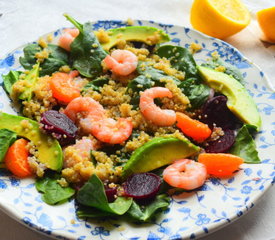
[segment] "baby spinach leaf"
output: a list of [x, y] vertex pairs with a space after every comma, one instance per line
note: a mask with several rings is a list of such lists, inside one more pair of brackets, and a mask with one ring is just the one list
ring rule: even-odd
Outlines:
[[242, 125], [244, 126], [239, 130], [235, 140], [235, 142], [231, 149], [230, 148], [230, 153], [238, 156], [242, 158], [243, 158], [245, 163], [260, 163], [261, 161], [258, 156], [258, 152], [256, 149], [256, 145], [252, 137], [249, 132], [250, 127], [246, 125]]
[[7, 129], [0, 129], [0, 162], [2, 162], [10, 145], [16, 140], [17, 136], [18, 135], [14, 132]]
[[108, 83], [110, 79], [106, 76], [102, 76], [97, 78], [96, 79], [91, 81], [84, 86], [82, 90], [84, 92], [90, 89], [95, 90], [93, 91], [98, 91], [98, 92], [100, 91], [100, 87], [103, 87], [104, 84], [108, 84]]
[[55, 72], [59, 70], [59, 68], [65, 65], [69, 65], [68, 54], [65, 50], [58, 46], [57, 45], [49, 44], [47, 48], [48, 49], [50, 53], [48, 58], [44, 60], [44, 61], [41, 65], [41, 70], [40, 75], [42, 76], [46, 75], [50, 75]]
[[81, 204], [99, 209], [103, 211], [108, 212], [115, 214], [120, 215], [124, 214], [130, 207], [132, 203], [132, 199], [130, 198], [118, 197], [114, 202], [110, 203], [109, 204], [105, 193], [104, 186], [101, 180], [94, 174], [91, 177], [78, 192], [77, 197], [78, 202]]
[[185, 73], [185, 80], [180, 83], [179, 87], [183, 93], [187, 96], [191, 104], [191, 109], [197, 109], [205, 102], [209, 95], [210, 89], [207, 85], [203, 84], [198, 74], [197, 67], [196, 63], [192, 55], [188, 49], [179, 46], [165, 45], [159, 48], [155, 53], [161, 57], [164, 57], [170, 60], [171, 66], [176, 69]]
[[190, 78], [180, 82], [182, 83], [178, 86], [181, 90], [188, 98], [190, 102], [193, 109], [197, 109], [198, 108], [206, 101], [208, 97], [210, 92], [210, 88], [206, 85], [201, 83], [199, 79], [197, 78]]
[[[40, 65], [40, 76], [49, 75], [50, 75], [55, 72], [58, 71], [61, 66], [68, 65], [68, 54], [65, 50], [60, 47], [56, 45], [50, 44], [45, 48], [49, 51], [49, 55]], [[29, 44], [23, 49], [24, 55], [24, 57], [20, 57], [19, 59], [20, 63], [24, 68], [29, 70], [32, 69], [33, 65], [37, 63], [36, 53], [40, 52], [44, 49], [43, 48], [37, 44]]]
[[100, 210], [96, 208], [84, 206], [85, 205], [80, 205], [77, 210], [76, 213], [79, 218], [97, 218], [104, 217], [115, 216], [115, 214], [108, 212]]
[[160, 57], [164, 57], [170, 60], [172, 67], [180, 71], [185, 72], [185, 75], [186, 79], [191, 77], [195, 77], [197, 76], [197, 72], [196, 63], [193, 57], [193, 56], [187, 48], [179, 47], [181, 46], [164, 45], [157, 49], [156, 54], [160, 56]]
[[131, 99], [131, 104], [135, 107], [137, 107], [138, 106], [140, 97], [139, 92], [142, 91], [143, 91], [154, 86], [164, 86], [164, 83], [160, 83], [159, 81], [156, 82], [144, 75], [139, 75], [139, 76], [135, 78], [129, 82], [128, 87], [128, 89], [132, 89], [133, 93], [133, 95]]
[[102, 68], [101, 63], [103, 59], [108, 55], [102, 48], [93, 31], [93, 24], [91, 23], [80, 24], [75, 20], [71, 17], [65, 14], [65, 16], [75, 27], [79, 29], [80, 33], [74, 40], [71, 45], [71, 59], [73, 62], [73, 67], [79, 71], [81, 75], [91, 78], [95, 78], [102, 73]]
[[129, 82], [127, 88], [132, 90], [134, 94], [132, 97], [131, 102], [132, 105], [137, 106], [139, 102], [139, 92], [145, 90], [154, 86], [161, 86], [161, 87], [165, 86], [165, 82], [161, 81], [161, 79], [171, 79], [176, 83], [174, 84], [178, 85], [182, 82], [181, 81], [174, 77], [166, 75], [163, 71], [159, 70], [147, 65], [143, 62], [140, 62], [137, 67], [137, 71], [140, 75]]
[[12, 89], [12, 85], [19, 80], [19, 77], [22, 72], [20, 71], [15, 71], [11, 70], [7, 75], [2, 75], [3, 80], [3, 84], [5, 91], [9, 94], [10, 94]]
[[51, 205], [57, 204], [62, 202], [68, 199], [74, 195], [75, 191], [75, 190], [70, 187], [62, 187], [57, 181], [60, 177], [58, 174], [54, 175], [47, 176], [43, 178], [37, 179], [35, 184], [36, 188], [38, 191], [43, 193], [42, 196], [42, 200], [48, 204]]
[[37, 44], [29, 44], [23, 49], [24, 57], [20, 57], [19, 60], [20, 63], [24, 68], [29, 70], [32, 69], [33, 65], [36, 64], [37, 60], [35, 56], [38, 52], [42, 51], [42, 47]]
[[162, 195], [157, 195], [155, 199], [150, 203], [149, 204], [144, 206], [141, 206], [135, 201], [134, 200], [130, 208], [127, 212], [127, 214], [131, 216], [133, 218], [140, 221], [148, 221], [153, 215], [156, 211], [161, 209], [163, 210], [167, 208], [170, 202], [170, 198], [165, 194], [160, 194]]
[[247, 129], [250, 135], [253, 136], [257, 133], [257, 127], [253, 125], [249, 124], [246, 124]]
[[137, 71], [140, 75], [144, 75], [145, 76], [149, 79], [152, 79], [150, 80], [156, 83], [154, 84], [158, 84], [160, 85], [165, 83], [161, 83], [161, 79], [171, 79], [176, 83], [174, 84], [178, 85], [182, 82], [176, 78], [172, 76], [170, 76], [166, 74], [161, 70], [155, 68], [151, 66], [149, 66], [145, 63], [143, 62], [141, 62], [138, 64]]
[[225, 68], [225, 73], [232, 76], [234, 78], [238, 81], [243, 84], [244, 80], [242, 74], [238, 68], [231, 64], [227, 62], [226, 62], [220, 58], [212, 58], [211, 60], [206, 63], [203, 63], [202, 66], [208, 67], [214, 69], [215, 69], [220, 66], [226, 67]]
[[56, 181], [49, 181], [47, 184], [45, 193], [43, 194], [42, 199], [42, 200], [48, 204], [53, 205], [64, 201], [65, 200], [66, 200], [73, 196], [75, 192], [75, 190], [69, 187], [61, 187], [59, 183]]
[[139, 76], [130, 81], [128, 85], [128, 88], [133, 90], [133, 92], [137, 92], [144, 91], [144, 90], [152, 87], [156, 85], [154, 84], [158, 84], [156, 86], [164, 85], [162, 82], [161, 85], [159, 81], [156, 82], [147, 76], [143, 75], [139, 75]]
[[24, 87], [24, 92], [23, 90], [19, 96], [19, 99], [23, 100], [27, 100], [29, 101], [32, 97], [34, 88], [37, 81], [39, 77], [39, 68], [40, 64], [38, 62], [37, 64], [33, 66], [32, 70], [27, 74], [23, 80], [27, 82], [27, 83]]

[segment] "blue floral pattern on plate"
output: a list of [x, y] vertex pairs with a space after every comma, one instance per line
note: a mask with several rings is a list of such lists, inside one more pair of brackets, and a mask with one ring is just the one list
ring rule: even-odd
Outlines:
[[[190, 191], [172, 197], [170, 207], [147, 223], [139, 223], [126, 221], [118, 218], [108, 218], [97, 220], [88, 220], [78, 219], [75, 214], [74, 200], [60, 206], [49, 206], [42, 202], [40, 194], [35, 189], [33, 180], [29, 179], [20, 180], [13, 177], [4, 169], [0, 169], [0, 208], [19, 220], [24, 224], [41, 232], [52, 236], [58, 239], [73, 239], [77, 240], [92, 239], [98, 240], [117, 239], [139, 240], [144, 239], [150, 240], [169, 239], [195, 239], [223, 226], [240, 217], [250, 209], [258, 199], [275, 181], [275, 160], [271, 159], [275, 144], [275, 103], [275, 94], [268, 85], [265, 75], [236, 49], [225, 42], [203, 35], [191, 29], [177, 26], [162, 24], [151, 21], [135, 21], [135, 25], [144, 25], [157, 27], [167, 32], [171, 37], [171, 44], [188, 47], [193, 42], [201, 44], [204, 48], [194, 55], [198, 63], [204, 62], [216, 51], [224, 60], [238, 67], [241, 71], [246, 81], [246, 86], [257, 105], [263, 120], [263, 126], [256, 139], [262, 164], [250, 165], [244, 163], [242, 171], [230, 179], [211, 178], [200, 188], [196, 191]], [[6, 74], [10, 70], [16, 70], [20, 68], [18, 60], [22, 53], [23, 46], [7, 55], [4, 59], [0, 59], [0, 74]], [[99, 21], [94, 23], [94, 30], [101, 28], [107, 29], [126, 26], [123, 21]], [[0, 86], [0, 110], [11, 113], [15, 113], [10, 105], [10, 101]], [[53, 33], [56, 41], [63, 29], [59, 29]]]

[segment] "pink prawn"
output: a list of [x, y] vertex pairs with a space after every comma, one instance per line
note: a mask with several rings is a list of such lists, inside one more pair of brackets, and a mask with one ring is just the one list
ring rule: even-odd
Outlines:
[[205, 165], [192, 160], [186, 159], [181, 159], [176, 161], [172, 164], [167, 167], [163, 172], [163, 178], [165, 182], [174, 187], [182, 188], [187, 190], [191, 190], [199, 187], [203, 185], [206, 180], [207, 176], [207, 173]]
[[159, 126], [169, 126], [174, 124], [176, 120], [176, 113], [172, 110], [164, 110], [160, 108], [154, 103], [154, 99], [157, 98], [167, 97], [171, 98], [172, 94], [170, 90], [166, 88], [162, 87], [152, 87], [154, 88], [147, 89], [143, 92], [141, 93], [139, 106], [141, 112], [146, 119]]
[[69, 29], [64, 29], [64, 33], [60, 36], [59, 40], [58, 45], [68, 51], [72, 50], [70, 46], [73, 41], [79, 34], [79, 30], [74, 28], [73, 29], [67, 28]]
[[132, 132], [133, 125], [130, 119], [121, 118], [117, 121], [111, 118], [107, 118], [105, 115], [105, 111], [101, 104], [93, 99], [89, 97], [79, 97], [72, 100], [67, 106], [64, 112], [72, 121], [76, 122], [78, 119], [78, 115], [81, 115], [81, 118], [79, 119], [79, 123], [81, 127], [85, 132], [90, 133], [94, 136], [100, 141], [112, 144], [118, 144], [123, 142], [129, 138]]
[[123, 76], [129, 75], [131, 73], [137, 68], [138, 60], [137, 56], [133, 53], [127, 50], [115, 50], [110, 54], [112, 55], [107, 55], [105, 59], [103, 61], [106, 65], [108, 69], [109, 69], [115, 74]]

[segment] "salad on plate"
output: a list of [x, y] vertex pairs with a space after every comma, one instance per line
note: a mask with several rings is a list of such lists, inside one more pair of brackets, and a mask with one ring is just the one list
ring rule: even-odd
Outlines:
[[57, 43], [52, 42], [52, 35], [24, 47], [24, 54], [19, 61], [24, 70], [18, 71], [13, 70], [3, 77], [3, 87], [12, 101], [12, 106], [20, 111], [19, 116], [0, 112], [0, 160], [3, 166], [20, 178], [34, 178], [36, 188], [44, 202], [51, 205], [61, 204], [75, 197], [76, 203], [76, 213], [79, 218], [97, 218], [109, 216], [127, 216], [137, 221], [146, 221], [167, 208], [172, 194], [200, 189], [208, 178], [225, 178], [237, 175], [242, 163], [260, 163], [253, 137], [261, 127], [261, 119], [255, 103], [244, 86], [243, 76], [237, 68], [223, 60], [215, 53], [205, 63], [198, 65], [192, 55], [201, 50], [201, 46], [194, 43], [188, 48], [166, 44], [171, 39], [164, 31], [154, 27], [144, 26], [130, 26], [106, 30], [100, 29], [94, 32], [91, 23], [81, 24], [68, 15], [64, 15], [75, 27], [64, 29]]

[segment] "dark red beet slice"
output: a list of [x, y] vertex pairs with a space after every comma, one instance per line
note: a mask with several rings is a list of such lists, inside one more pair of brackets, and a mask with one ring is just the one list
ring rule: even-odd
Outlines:
[[235, 135], [233, 130], [227, 129], [228, 130], [224, 130], [224, 135], [222, 136], [218, 139], [214, 141], [208, 142], [208, 146], [204, 148], [207, 153], [222, 153], [226, 152], [231, 148], [235, 141]]
[[162, 182], [160, 177], [155, 174], [151, 173], [138, 173], [130, 176], [123, 185], [124, 191], [124, 195], [130, 197], [132, 197], [136, 199], [149, 199], [155, 197], [155, 196], [159, 190], [161, 183]]
[[202, 108], [201, 121], [209, 125], [210, 128], [213, 128], [214, 123], [217, 127], [221, 127], [223, 129], [236, 129], [237, 123], [237, 119], [234, 115], [228, 108], [226, 104], [227, 102], [227, 97], [222, 95], [211, 98], [207, 101]]
[[131, 41], [131, 42], [135, 48], [139, 48], [137, 49], [143, 48], [147, 49], [150, 53], [152, 53], [155, 47], [155, 45], [149, 45], [145, 43], [136, 41]]
[[105, 187], [105, 193], [107, 197], [109, 203], [110, 202], [114, 202], [116, 198], [115, 197], [116, 193], [117, 195], [117, 188], [113, 188]]
[[76, 132], [77, 132], [77, 128], [74, 124], [71, 119], [70, 119], [64, 114], [54, 110], [50, 110], [43, 113], [40, 121], [43, 125], [43, 129], [48, 133], [51, 134], [59, 141], [61, 145], [65, 145], [70, 144], [75, 142]]

